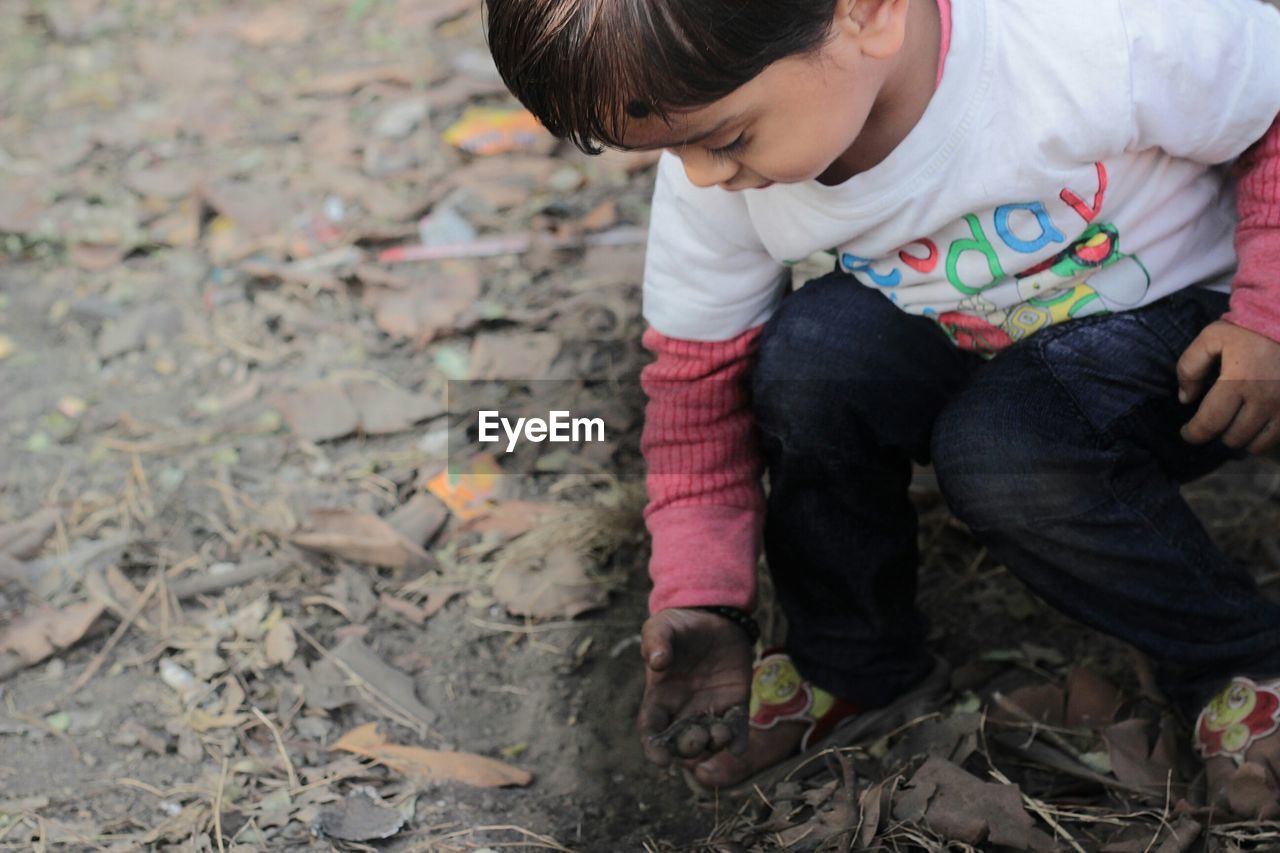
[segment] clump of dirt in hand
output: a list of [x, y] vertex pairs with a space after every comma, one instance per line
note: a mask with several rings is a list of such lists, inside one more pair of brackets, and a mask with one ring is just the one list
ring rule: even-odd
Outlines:
[[651, 744], [674, 755], [685, 757], [694, 757], [708, 750], [716, 751], [727, 748], [733, 755], [743, 755], [747, 749], [748, 727], [747, 707], [739, 705], [730, 708], [722, 714], [710, 711], [678, 719], [663, 731], [648, 738]]

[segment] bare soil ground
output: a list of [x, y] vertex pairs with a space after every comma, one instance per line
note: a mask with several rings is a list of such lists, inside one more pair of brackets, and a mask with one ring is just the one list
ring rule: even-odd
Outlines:
[[[932, 643], [956, 670], [947, 700], [889, 738], [820, 757], [814, 775], [761, 790], [748, 803], [696, 802], [677, 777], [644, 765], [632, 726], [642, 681], [636, 645], [648, 588], [634, 462], [641, 250], [653, 159], [611, 155], [591, 161], [535, 133], [475, 132], [474, 105], [513, 110], [485, 53], [475, 0], [318, 0], [311, 2], [11, 0], [0, 20], [0, 596], [0, 844], [10, 849], [767, 850], [903, 849], [1280, 850], [1280, 825], [1259, 822], [1207, 825], [1178, 723], [1165, 718], [1141, 657], [1050, 612], [975, 545], [921, 478], [922, 601], [934, 624]], [[544, 402], [557, 391], [540, 379], [565, 378], [576, 405], [605, 416], [615, 443], [500, 460], [505, 476], [434, 479], [447, 460], [470, 472], [473, 456], [444, 409], [449, 393], [502, 393], [504, 401]], [[1280, 576], [1280, 465], [1270, 458], [1240, 464], [1188, 489], [1214, 534], [1275, 593]], [[384, 251], [425, 241], [443, 255], [488, 245], [490, 257], [408, 262]], [[783, 629], [765, 604], [762, 614], [775, 640]]]

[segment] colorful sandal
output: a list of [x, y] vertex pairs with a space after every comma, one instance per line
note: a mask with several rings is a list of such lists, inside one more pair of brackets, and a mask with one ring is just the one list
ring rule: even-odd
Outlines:
[[807, 750], [810, 743], [818, 741], [830, 734], [839, 724], [859, 710], [856, 705], [835, 697], [826, 691], [804, 680], [789, 657], [778, 648], [764, 651], [753, 667], [749, 713], [749, 726], [759, 729], [771, 729], [780, 723], [799, 722], [808, 725], [800, 744], [801, 753]]
[[1242, 765], [1249, 747], [1256, 741], [1280, 730], [1280, 680], [1259, 684], [1248, 678], [1236, 677], [1202, 709], [1196, 721], [1193, 738], [1197, 753], [1204, 759], [1220, 756], [1231, 758], [1237, 766]]
[[758, 729], [770, 729], [781, 723], [798, 722], [807, 726], [795, 755], [763, 769], [737, 784], [716, 790], [705, 787], [687, 769], [683, 775], [691, 789], [701, 796], [741, 797], [750, 795], [757, 788], [766, 789], [780, 780], [805, 778], [821, 770], [824, 763], [812, 760], [823, 751], [886, 734], [924, 711], [931, 702], [945, 692], [949, 683], [949, 666], [939, 658], [929, 675], [885, 707], [864, 710], [804, 680], [791, 658], [779, 649], [769, 649], [762, 653], [753, 667], [749, 713], [749, 726]]

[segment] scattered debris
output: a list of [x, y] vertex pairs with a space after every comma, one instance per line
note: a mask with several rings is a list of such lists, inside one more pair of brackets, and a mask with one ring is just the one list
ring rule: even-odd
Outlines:
[[313, 442], [327, 441], [343, 437], [358, 431], [371, 435], [385, 435], [405, 431], [420, 422], [444, 414], [443, 404], [433, 398], [408, 392], [384, 381], [363, 379], [350, 381], [327, 380], [311, 384], [295, 392], [277, 397], [274, 402], [276, 408], [297, 435]]
[[468, 462], [456, 464], [452, 462], [426, 482], [426, 489], [434, 495], [456, 516], [465, 521], [490, 511], [493, 506], [502, 472], [493, 456], [486, 454], [477, 454]]
[[351, 790], [342, 800], [322, 810], [312, 827], [317, 835], [343, 841], [357, 842], [388, 839], [398, 833], [412, 816], [412, 810], [407, 812], [385, 806], [374, 789], [368, 786], [361, 786]]
[[468, 107], [458, 122], [448, 128], [443, 135], [444, 141], [469, 153], [484, 156], [521, 152], [549, 153], [556, 143], [554, 139], [526, 109], [499, 109], [484, 107]]
[[448, 779], [479, 787], [528, 786], [532, 781], [532, 776], [527, 772], [490, 758], [463, 752], [446, 752], [390, 743], [379, 732], [377, 723], [369, 723], [349, 732], [332, 745], [333, 750], [344, 751], [371, 758], [400, 773], [424, 779]]
[[299, 547], [359, 562], [396, 569], [424, 569], [432, 566], [432, 559], [422, 548], [408, 539], [387, 522], [375, 516], [351, 510], [335, 508], [311, 510], [306, 529], [291, 535], [290, 541]]
[[903, 793], [895, 802], [893, 813], [895, 819], [907, 821], [925, 820], [928, 826], [943, 837], [975, 845], [986, 843], [1011, 847], [1020, 850], [1050, 851], [1058, 849], [1052, 838], [1034, 827], [1034, 819], [1025, 811], [1019, 789], [1013, 785], [983, 782], [945, 759], [930, 757], [904, 786]]
[[21, 668], [43, 661], [59, 650], [67, 649], [82, 639], [103, 612], [105, 606], [99, 602], [85, 602], [60, 608], [36, 607], [19, 616], [0, 632], [0, 681]]
[[589, 572], [590, 561], [570, 545], [554, 547], [540, 562], [519, 566], [508, 563], [498, 569], [491, 581], [494, 596], [512, 615], [536, 618], [572, 618], [586, 612], [608, 606], [608, 593]]

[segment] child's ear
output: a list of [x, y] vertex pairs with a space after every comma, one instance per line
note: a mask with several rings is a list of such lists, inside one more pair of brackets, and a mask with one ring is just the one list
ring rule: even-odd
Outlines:
[[911, 0], [837, 0], [835, 22], [837, 32], [855, 38], [863, 54], [871, 58], [886, 59], [895, 55], [902, 47], [904, 42], [908, 7]]

